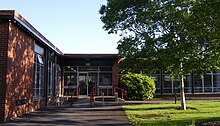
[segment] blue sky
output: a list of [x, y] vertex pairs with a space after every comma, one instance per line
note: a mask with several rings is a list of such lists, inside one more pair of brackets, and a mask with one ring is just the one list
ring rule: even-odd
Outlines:
[[118, 35], [110, 35], [102, 29], [103, 24], [100, 19], [100, 16], [98, 12], [102, 4], [106, 4], [106, 0], [0, 0], [0, 9], [3, 10], [7, 9], [15, 10], [19, 13], [30, 23], [41, 33], [64, 53], [106, 53], [104, 54], [113, 53], [117, 53], [117, 43], [119, 39], [120, 39]]

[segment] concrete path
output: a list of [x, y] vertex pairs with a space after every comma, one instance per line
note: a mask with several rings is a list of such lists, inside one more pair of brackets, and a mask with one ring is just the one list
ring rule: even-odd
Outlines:
[[53, 126], [58, 125], [69, 125], [90, 126], [94, 125], [99, 126], [128, 126], [129, 124], [127, 117], [119, 104], [115, 104], [109, 105], [110, 104], [102, 105], [102, 103], [98, 103], [95, 107], [90, 107], [90, 103], [86, 102], [81, 103], [76, 103], [71, 106], [63, 106], [57, 107], [53, 106], [31, 113], [22, 116], [17, 118], [14, 120], [0, 125], [9, 125], [13, 126], [22, 125], [30, 126], [35, 125], [49, 125]]
[[[89, 103], [88, 98], [80, 98], [82, 99], [72, 105], [73, 106], [65, 105], [57, 107], [53, 106], [37, 111], [24, 115], [6, 123], [0, 124], [0, 126], [21, 126], [25, 125], [27, 126], [38, 125], [51, 126], [60, 125], [58, 126], [67, 125], [88, 126], [95, 126], [93, 125], [100, 126], [129, 126], [129, 122], [126, 115], [121, 107], [122, 105], [143, 104], [155, 104], [163, 102], [169, 102], [174, 103], [173, 99], [166, 100], [140, 101], [131, 101], [115, 103], [105, 102], [104, 104], [101, 102], [97, 102], [95, 103], [95, 107], [90, 107]], [[186, 101], [195, 101], [200, 100], [202, 99], [190, 99]], [[213, 100], [220, 100], [219, 98], [210, 98]], [[207, 99], [203, 98], [202, 101]]]

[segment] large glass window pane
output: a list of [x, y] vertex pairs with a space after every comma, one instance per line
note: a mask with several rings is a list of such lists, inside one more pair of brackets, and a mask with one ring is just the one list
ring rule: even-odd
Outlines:
[[38, 56], [38, 63], [43, 64], [43, 60], [41, 56], [39, 54]]
[[184, 84], [185, 88], [183, 89], [185, 89], [185, 93], [192, 93], [192, 76], [191, 75], [187, 75], [185, 79], [184, 80]]
[[203, 79], [195, 79], [195, 85], [194, 92], [197, 93], [203, 93], [202, 80]]
[[43, 58], [44, 57], [40, 56], [40, 54], [35, 53], [35, 58], [34, 62], [35, 60], [34, 66], [35, 70], [34, 68], [34, 80], [33, 93], [34, 101], [35, 99], [37, 100], [39, 98], [43, 98], [44, 90], [43, 92], [44, 84], [44, 69], [43, 62]]
[[38, 45], [36, 44], [35, 43], [34, 51], [39, 54], [42, 55], [44, 54], [44, 49]]
[[211, 75], [208, 75], [204, 76], [204, 92], [212, 92], [212, 80]]
[[160, 93], [161, 88], [160, 81], [160, 75], [150, 75], [150, 76], [154, 81], [156, 85], [156, 93]]
[[40, 89], [40, 97], [43, 98], [44, 90], [42, 89]]
[[102, 86], [112, 86], [112, 74], [110, 73], [100, 73], [99, 80], [99, 85]]
[[47, 84], [48, 92], [47, 93], [49, 94], [46, 96], [51, 97], [52, 97], [54, 93], [54, 63], [52, 61], [48, 60], [48, 84], [47, 82], [48, 86]]
[[97, 80], [98, 82], [97, 77], [97, 73], [89, 73], [88, 76], [88, 90], [90, 94], [90, 90], [91, 91], [93, 87], [97, 88]]
[[65, 73], [64, 76], [64, 85], [67, 86], [77, 86], [77, 74], [75, 73]]
[[39, 88], [35, 90], [36, 92], [36, 97], [40, 97], [39, 94]]
[[36, 72], [40, 73], [41, 71], [41, 65], [39, 63], [37, 66], [37, 71]]
[[172, 81], [174, 82], [172, 82], [173, 86], [173, 93], [180, 93], [180, 77], [175, 77], [175, 79], [174, 77]]
[[220, 92], [220, 74], [213, 74], [213, 92]]
[[36, 73], [36, 74], [35, 78], [36, 76], [35, 82], [36, 80], [35, 84], [35, 88], [39, 88], [40, 86], [41, 81], [41, 77], [39, 73]]
[[164, 80], [164, 93], [172, 93], [172, 81], [169, 75], [165, 75], [163, 76]]
[[56, 90], [55, 88], [56, 92], [55, 91], [56, 95], [56, 96], [60, 96], [61, 92], [61, 70], [59, 65], [57, 65], [56, 72], [56, 80], [55, 85], [56, 83]]
[[100, 71], [112, 71], [112, 67], [99, 67]]

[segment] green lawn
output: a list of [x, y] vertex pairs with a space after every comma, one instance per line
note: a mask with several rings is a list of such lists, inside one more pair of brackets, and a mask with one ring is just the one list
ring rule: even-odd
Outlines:
[[196, 102], [187, 102], [187, 110], [180, 110], [180, 103], [175, 104], [173, 103], [169, 103], [151, 104], [133, 105], [123, 106], [128, 117], [130, 121], [134, 123], [134, 125], [147, 126], [162, 126], [166, 125], [179, 126], [191, 126], [200, 125], [205, 122], [216, 121], [220, 121], [220, 101], [198, 101]]

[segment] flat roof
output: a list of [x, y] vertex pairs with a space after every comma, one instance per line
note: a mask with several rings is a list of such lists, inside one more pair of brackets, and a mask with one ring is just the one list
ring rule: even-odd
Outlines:
[[117, 60], [121, 58], [118, 54], [64, 54], [64, 59], [104, 59]]
[[61, 55], [63, 55], [63, 53], [54, 45], [47, 39], [37, 30], [26, 20], [18, 13], [14, 10], [0, 10], [0, 19], [6, 19], [11, 20], [15, 23], [18, 23], [28, 30], [30, 32], [42, 42], [49, 47], [56, 52]]

